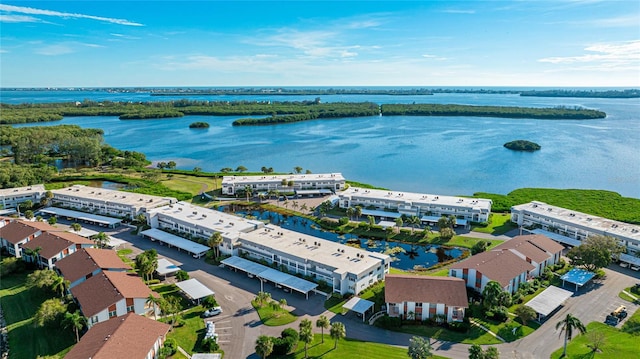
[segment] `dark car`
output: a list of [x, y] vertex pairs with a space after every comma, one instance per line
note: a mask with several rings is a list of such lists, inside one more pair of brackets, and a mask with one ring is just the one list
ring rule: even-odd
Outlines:
[[607, 315], [607, 316], [604, 323], [612, 326], [616, 326], [619, 322], [620, 321], [618, 317], [611, 315]]

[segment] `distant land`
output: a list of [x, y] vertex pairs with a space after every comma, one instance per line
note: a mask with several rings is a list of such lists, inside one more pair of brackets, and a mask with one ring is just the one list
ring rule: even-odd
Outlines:
[[172, 96], [209, 95], [213, 96], [232, 95], [277, 95], [281, 96], [292, 95], [393, 95], [401, 96], [418, 95], [431, 95], [439, 93], [509, 94], [524, 96], [545, 97], [609, 98], [640, 98], [640, 89], [543, 89], [539, 90], [498, 88], [447, 88], [391, 87], [339, 87], [333, 88], [317, 87], [304, 88], [290, 87], [241, 87], [237, 88], [221, 87], [191, 88], [187, 87], [157, 88], [147, 88], [143, 87], [127, 88], [114, 88], [68, 87], [64, 88], [50, 87], [48, 88], [1, 88], [0, 90], [7, 91], [101, 91], [113, 93], [148, 93], [152, 96]]

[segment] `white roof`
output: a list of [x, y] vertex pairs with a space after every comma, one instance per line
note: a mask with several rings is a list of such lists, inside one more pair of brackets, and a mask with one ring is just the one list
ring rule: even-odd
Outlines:
[[274, 269], [248, 260], [237, 256], [232, 256], [222, 261], [221, 263], [227, 266], [239, 269], [245, 272], [266, 280], [282, 285], [303, 293], [307, 293], [319, 286], [317, 284]]
[[634, 265], [640, 266], [640, 258], [627, 254], [623, 254], [620, 254], [620, 260]]
[[374, 302], [369, 301], [358, 297], [352, 297], [348, 302], [343, 305], [343, 308], [354, 311], [361, 314], [365, 313], [368, 310], [374, 305]]
[[284, 179], [294, 181], [294, 183], [299, 182], [335, 181], [344, 181], [345, 179], [341, 173], [326, 173], [324, 174], [321, 173], [317, 174], [298, 174], [276, 175], [254, 176], [224, 176], [222, 182], [224, 186], [232, 183], [236, 185], [265, 182], [280, 182]]
[[99, 223], [111, 226], [121, 223], [121, 219], [109, 217], [88, 213], [77, 211], [54, 207], [45, 207], [47, 208], [40, 209], [39, 212], [64, 217], [68, 217], [80, 220], [84, 220], [96, 223]]
[[201, 255], [205, 253], [209, 250], [209, 247], [200, 244], [189, 240], [163, 231], [158, 229], [153, 228], [141, 232], [142, 235], [149, 237], [167, 244], [181, 249], [196, 255]]
[[84, 198], [95, 202], [99, 201], [122, 204], [131, 206], [135, 208], [151, 208], [171, 203], [177, 202], [177, 199], [170, 197], [165, 197], [129, 192], [79, 185], [72, 185], [74, 186], [55, 190], [51, 190], [55, 197], [56, 195], [63, 196], [70, 196], [80, 198]]
[[553, 240], [560, 243], [569, 245], [574, 247], [577, 246], [581, 245], [581, 241], [552, 232], [541, 229], [535, 229], [528, 231], [531, 233], [544, 235]]
[[552, 312], [566, 300], [573, 295], [573, 292], [554, 286], [549, 286], [548, 288], [531, 300], [525, 304], [534, 310], [541, 315], [546, 316]]
[[385, 217], [394, 218], [398, 218], [402, 216], [403, 215], [397, 212], [391, 212], [379, 210], [362, 209], [362, 215], [367, 216], [372, 215], [370, 216]]
[[0, 189], [0, 197], [20, 195], [25, 195], [29, 194], [29, 195], [41, 193], [44, 193], [46, 190], [43, 184], [39, 184], [35, 185], [22, 187], [10, 188], [6, 188]]
[[176, 285], [186, 294], [191, 298], [197, 300], [206, 297], [210, 295], [214, 295], [214, 292], [194, 278], [180, 282], [177, 282]]
[[156, 272], [161, 275], [164, 275], [176, 272], [180, 270], [180, 267], [179, 267], [171, 262], [165, 258], [159, 258], [157, 262], [157, 267]]

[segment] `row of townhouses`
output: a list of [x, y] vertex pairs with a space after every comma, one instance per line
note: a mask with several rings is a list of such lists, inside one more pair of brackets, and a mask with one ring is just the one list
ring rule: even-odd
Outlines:
[[345, 179], [341, 173], [331, 173], [329, 174], [300, 174], [278, 175], [252, 176], [224, 176], [222, 180], [222, 193], [228, 195], [233, 195], [239, 192], [244, 192], [248, 187], [253, 192], [263, 192], [276, 191], [285, 192], [312, 191], [327, 190], [331, 192], [336, 192], [345, 188]]

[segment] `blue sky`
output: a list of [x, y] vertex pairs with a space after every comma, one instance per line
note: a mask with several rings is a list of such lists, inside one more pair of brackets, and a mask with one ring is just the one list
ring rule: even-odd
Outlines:
[[605, 86], [640, 87], [640, 1], [613, 0], [459, 1], [112, 1], [1, 1], [0, 10], [0, 87], [219, 86], [576, 86], [596, 87]]

